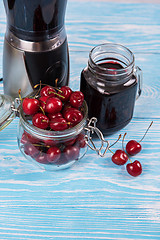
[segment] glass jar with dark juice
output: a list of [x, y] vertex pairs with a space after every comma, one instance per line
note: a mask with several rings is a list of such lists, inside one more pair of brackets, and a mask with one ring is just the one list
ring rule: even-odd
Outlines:
[[135, 101], [141, 94], [142, 72], [140, 68], [135, 66], [135, 59], [133, 53], [127, 48], [118, 44], [114, 44], [108, 43], [106, 44], [98, 45], [91, 50], [89, 55], [88, 66], [82, 71], [81, 76], [81, 84], [80, 89], [84, 94], [88, 107], [88, 112], [89, 118], [96, 117], [97, 119], [97, 127], [102, 131], [104, 135], [108, 135], [112, 134], [121, 129], [129, 123], [132, 118], [134, 109]]

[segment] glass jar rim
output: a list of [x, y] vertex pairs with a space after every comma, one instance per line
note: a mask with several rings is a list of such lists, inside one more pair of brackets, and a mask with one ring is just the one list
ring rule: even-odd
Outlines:
[[[102, 71], [106, 71], [106, 73], [108, 69], [110, 74], [107, 75], [112, 75], [111, 73], [116, 71], [113, 69], [106, 68], [99, 65], [94, 61], [92, 56], [94, 51], [95, 51], [100, 47], [111, 47], [117, 49], [115, 48], [119, 49], [118, 48], [123, 50], [130, 55], [132, 60], [131, 60], [129, 64], [125, 66], [121, 69], [116, 69], [117, 75], [119, 74], [123, 74], [128, 69], [132, 67], [133, 64], [134, 66], [135, 59], [134, 55], [130, 49], [120, 44], [114, 43], [105, 43], [97, 45], [93, 48], [92, 48], [89, 54], [89, 61], [91, 61], [91, 64], [95, 67]], [[108, 51], [103, 51], [106, 52]]]
[[71, 128], [61, 131], [51, 131], [38, 128], [31, 124], [26, 120], [25, 115], [23, 112], [22, 107], [22, 105], [20, 105], [19, 112], [20, 118], [20, 122], [26, 131], [30, 133], [36, 137], [42, 139], [47, 140], [48, 138], [50, 139], [54, 139], [52, 138], [59, 140], [63, 139], [67, 139], [71, 137], [73, 137], [79, 134], [84, 128], [84, 127], [86, 124], [88, 113], [88, 107], [86, 102], [84, 99], [84, 102], [82, 106], [84, 107], [84, 116], [81, 122], [79, 123], [75, 126]]

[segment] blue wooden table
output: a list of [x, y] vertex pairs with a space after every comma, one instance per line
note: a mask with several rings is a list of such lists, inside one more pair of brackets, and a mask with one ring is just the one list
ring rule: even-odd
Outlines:
[[[121, 3], [110, 1], [74, 1], [69, 0], [66, 15], [66, 26], [69, 45], [71, 66], [70, 79], [70, 86], [76, 91], [79, 86], [80, 72], [87, 65], [88, 54], [92, 47], [101, 43], [110, 42], [119, 43], [131, 49], [135, 55], [136, 63], [143, 71], [143, 93], [136, 103], [133, 119], [130, 124], [118, 133], [108, 138], [111, 143], [117, 139], [118, 134], [127, 132], [126, 141], [130, 139], [140, 140], [143, 134], [153, 119], [154, 123], [142, 144], [142, 151], [134, 158], [142, 162], [143, 172], [138, 178], [131, 177], [126, 171], [125, 166], [118, 167], [112, 163], [110, 153], [104, 158], [100, 158], [92, 150], [88, 150], [84, 158], [68, 169], [54, 172], [47, 172], [41, 170], [26, 160], [19, 151], [17, 143], [17, 133], [18, 119], [14, 120], [9, 126], [0, 133], [0, 239], [23, 239], [27, 240], [74, 239], [160, 239], [160, 4], [156, 3]], [[2, 0], [0, 6], [0, 76], [2, 76], [2, 52], [6, 21]], [[121, 141], [113, 147], [113, 151], [121, 147]], [[3, 83], [0, 83], [0, 92], [3, 93]]]

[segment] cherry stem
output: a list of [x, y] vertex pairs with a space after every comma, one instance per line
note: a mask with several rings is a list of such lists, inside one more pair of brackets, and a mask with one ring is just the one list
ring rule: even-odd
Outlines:
[[114, 156], [114, 152], [112, 150], [111, 151], [109, 147], [108, 149]]
[[49, 145], [39, 144], [32, 144], [36, 147], [45, 147], [50, 148], [50, 146]]
[[18, 93], [20, 101], [22, 101], [21, 93], [21, 89], [19, 89]]
[[57, 89], [58, 78], [55, 80], [55, 86]]
[[121, 138], [121, 134], [120, 134], [117, 140], [111, 145], [110, 145], [109, 149], [110, 148], [116, 144], [120, 139]]
[[[40, 93], [42, 84], [41, 85], [41, 81], [40, 79], [40, 84], [37, 84], [40, 86], [37, 92], [34, 97], [35, 99], [36, 97], [39, 93]], [[34, 88], [35, 88], [35, 87], [34, 86]]]
[[39, 106], [39, 107], [44, 115], [45, 115], [45, 112], [43, 108], [41, 107], [43, 106]]
[[[126, 132], [123, 136], [122, 143], [122, 149], [125, 153], [124, 146], [124, 141], [125, 137], [127, 134]], [[132, 162], [128, 155], [127, 156], [128, 158], [131, 163], [132, 163]], [[126, 152], [126, 154], [127, 154], [127, 153]]]
[[[129, 161], [132, 163], [131, 159], [128, 157]], [[127, 154], [127, 156], [128, 156], [128, 155]]]
[[[36, 95], [40, 92], [41, 88], [42, 85], [47, 86], [49, 85], [47, 84], [42, 84], [40, 80], [40, 83], [35, 85], [34, 88], [37, 88], [39, 85], [40, 87], [37, 94]], [[63, 93], [63, 91], [57, 88], [58, 77], [55, 81], [55, 83], [56, 87], [51, 87], [53, 88], [61, 93]], [[64, 96], [58, 95], [58, 93], [52, 92], [59, 96], [63, 98], [66, 98]], [[48, 93], [53, 93], [51, 92], [50, 92]]]
[[36, 87], [40, 86], [40, 89], [42, 85], [48, 85], [46, 84], [42, 84], [40, 80], [40, 83], [35, 85], [34, 88], [38, 88]]
[[[48, 86], [48, 84], [44, 84], [43, 82], [43, 85], [40, 80], [40, 84], [37, 84], [33, 87], [36, 88], [40, 85], [40, 90], [41, 88], [42, 84], [43, 86]], [[58, 86], [54, 87], [53, 86], [51, 87], [62, 93], [62, 90], [61, 90], [56, 87]], [[58, 79], [55, 80], [56, 81], [57, 80], [58, 83]], [[56, 82], [56, 84], [57, 84], [57, 83]]]
[[139, 143], [142, 142], [146, 135], [153, 123], [153, 121], [152, 121], [146, 131], [143, 136], [139, 142]]
[[[62, 98], [66, 98], [65, 97], [55, 92], [50, 91], [48, 92], [49, 94], [53, 93], [58, 96]], [[61, 90], [61, 92], [62, 92], [62, 91]]]
[[122, 148], [124, 152], [124, 141], [125, 137], [127, 134], [126, 132], [123, 136], [122, 143]]
[[[65, 123], [67, 122], [60, 122], [60, 124], [64, 124], [71, 125], [73, 124], [70, 122]], [[51, 120], [50, 122], [53, 123], [59, 123], [59, 122]], [[44, 119], [44, 121], [45, 121], [45, 120]]]
[[55, 89], [61, 93], [62, 93], [64, 92], [56, 87], [53, 88]]
[[39, 144], [34, 144], [32, 145], [41, 147], [43, 145]]

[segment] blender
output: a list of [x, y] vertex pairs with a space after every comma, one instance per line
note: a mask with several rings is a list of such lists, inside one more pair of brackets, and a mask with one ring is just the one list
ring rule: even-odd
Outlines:
[[32, 92], [35, 85], [40, 83], [58, 87], [64, 85], [68, 85], [69, 79], [69, 58], [68, 45], [64, 22], [65, 18], [65, 13], [67, 2], [67, 0], [3, 0], [7, 18], [7, 24], [4, 42], [3, 53], [3, 77], [4, 93], [14, 98], [18, 96], [19, 89], [21, 89], [21, 96], [24, 97]]

